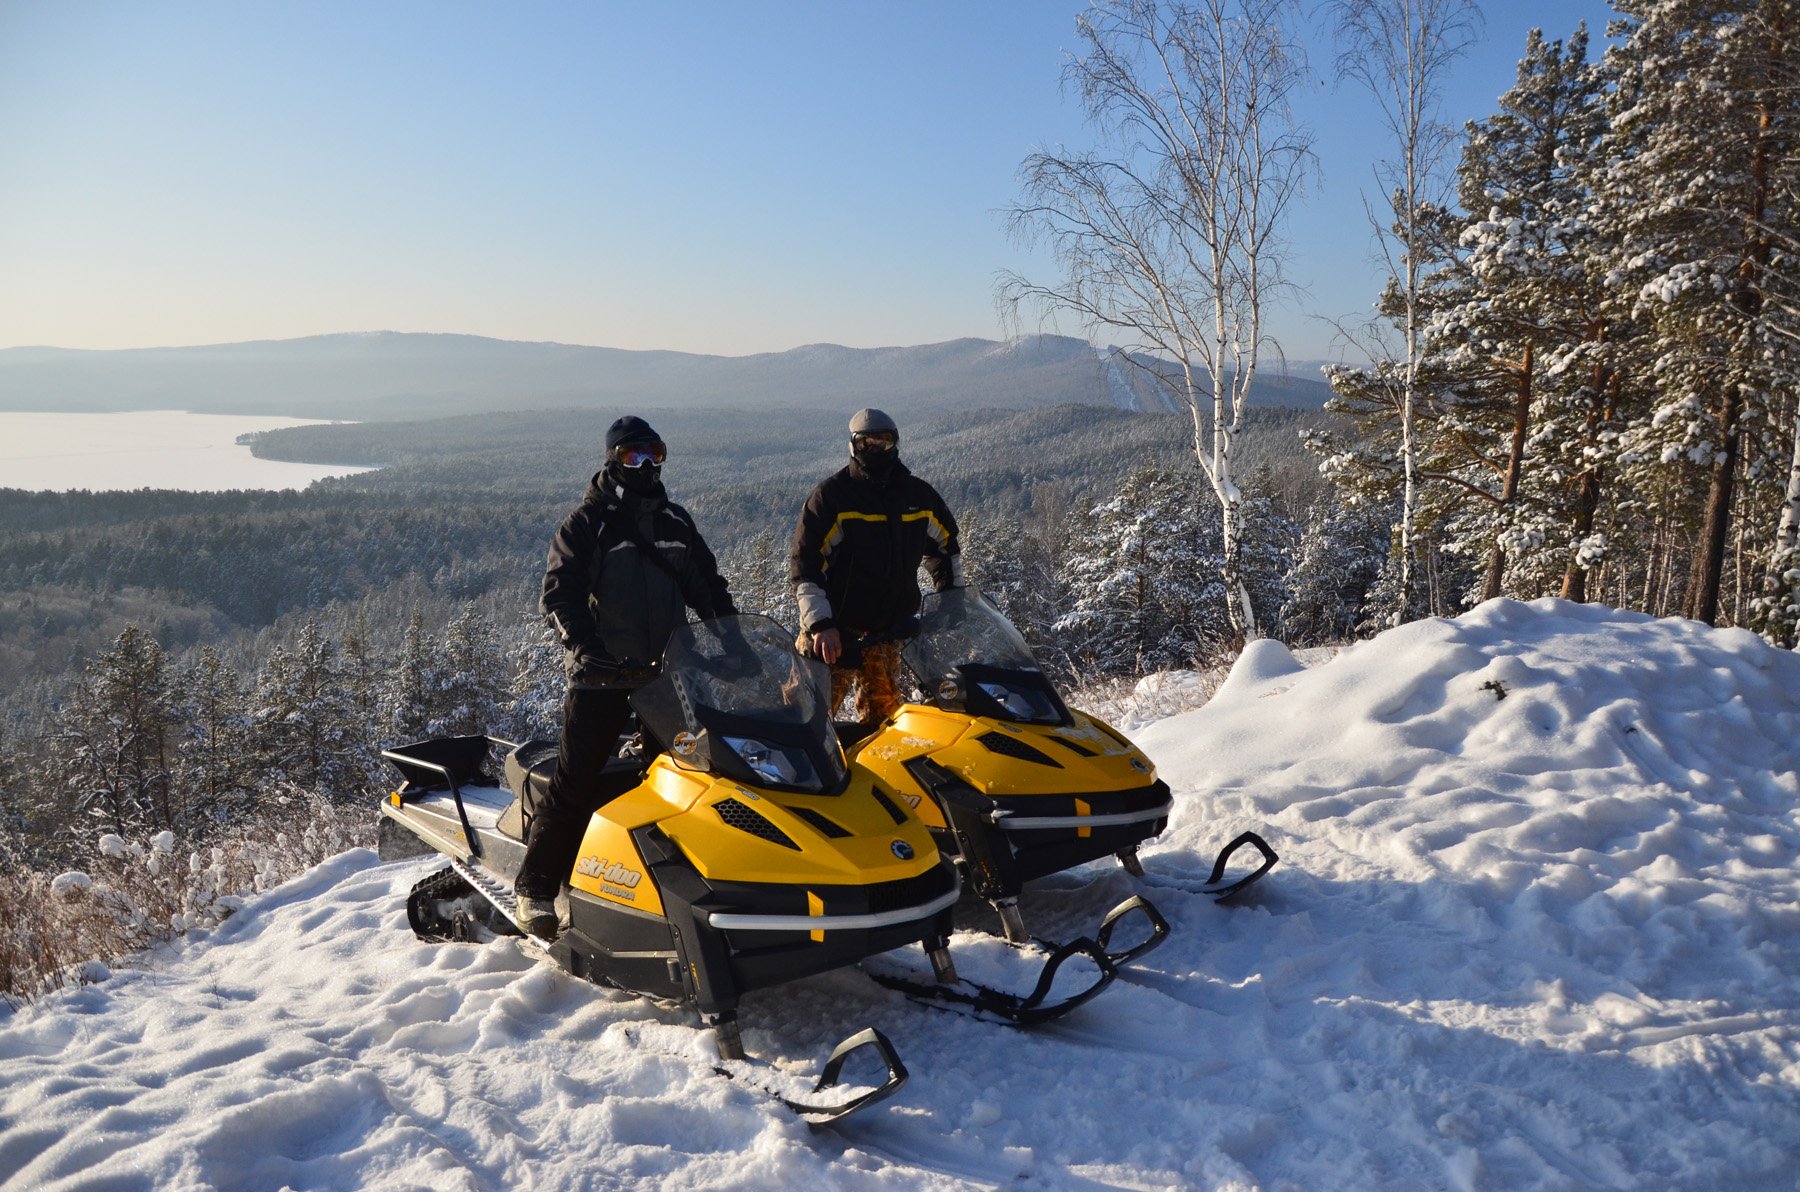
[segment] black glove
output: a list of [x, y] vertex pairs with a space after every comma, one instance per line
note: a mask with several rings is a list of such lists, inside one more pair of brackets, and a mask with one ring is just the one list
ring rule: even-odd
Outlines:
[[740, 650], [724, 654], [713, 667], [714, 672], [722, 677], [735, 680], [749, 675], [755, 672], [757, 665], [755, 657], [746, 651]]
[[596, 685], [608, 683], [616, 679], [623, 666], [622, 661], [614, 657], [599, 645], [589, 643], [575, 648], [574, 676], [577, 682]]

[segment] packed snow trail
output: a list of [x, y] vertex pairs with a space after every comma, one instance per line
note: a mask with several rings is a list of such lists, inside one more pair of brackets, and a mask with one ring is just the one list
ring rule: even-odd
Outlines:
[[[1800, 691], [1800, 659], [1746, 634], [1556, 602], [1492, 602], [1456, 620], [1410, 624], [1305, 671], [1277, 643], [1256, 643], [1208, 706], [1135, 733], [1178, 797], [1169, 833], [1144, 851], [1145, 883], [1103, 864], [1036, 884], [1025, 895], [1034, 928], [1057, 938], [1085, 932], [1112, 903], [1145, 887], [1175, 933], [1090, 1006], [1029, 1034], [920, 1008], [846, 970], [752, 996], [743, 1007], [746, 1045], [800, 1080], [850, 1031], [871, 1024], [890, 1034], [914, 1075], [894, 1100], [834, 1130], [813, 1131], [765, 1097], [713, 1076], [711, 1045], [684, 1010], [575, 982], [508, 941], [482, 946], [417, 944], [404, 926], [404, 893], [429, 864], [379, 865], [369, 852], [347, 853], [132, 968], [0, 1016], [0, 1184], [10, 1188], [958, 1187], [1305, 1188], [1791, 1188], [1800, 1131]], [[1200, 889], [1216, 847], [1245, 826], [1263, 829], [1284, 859], [1239, 906], [1217, 906]], [[961, 969], [1000, 973], [1011, 956], [1001, 941], [969, 930], [952, 941]]]

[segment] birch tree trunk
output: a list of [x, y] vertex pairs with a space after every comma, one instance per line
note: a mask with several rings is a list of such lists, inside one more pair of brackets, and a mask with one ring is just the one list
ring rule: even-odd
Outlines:
[[1033, 154], [1022, 167], [1026, 202], [1014, 206], [1009, 225], [1027, 243], [1049, 242], [1065, 273], [1061, 281], [1044, 285], [1009, 274], [1000, 283], [1002, 302], [1073, 312], [1094, 332], [1123, 333], [1137, 341], [1119, 355], [1183, 402], [1191, 417], [1193, 454], [1219, 506], [1223, 547], [1221, 569], [1230, 625], [1242, 639], [1259, 637], [1260, 627], [1243, 567], [1243, 501], [1236, 477], [1234, 452], [1266, 334], [1261, 322], [1263, 299], [1282, 286], [1279, 234], [1310, 157], [1310, 137], [1291, 122], [1286, 103], [1301, 79], [1296, 47], [1282, 26], [1284, 0], [1103, 0], [1077, 20], [1087, 52], [1070, 63], [1065, 76], [1081, 95], [1092, 120], [1112, 141], [1106, 150], [1084, 155]]
[[1359, 80], [1377, 102], [1389, 131], [1395, 138], [1396, 159], [1377, 169], [1377, 177], [1388, 180], [1395, 229], [1376, 227], [1384, 246], [1390, 245], [1388, 262], [1404, 298], [1404, 360], [1401, 409], [1402, 505], [1399, 537], [1401, 592], [1391, 623], [1400, 624], [1408, 617], [1418, 530], [1416, 419], [1420, 357], [1420, 259], [1425, 246], [1419, 220], [1422, 207], [1439, 185], [1442, 165], [1454, 134], [1435, 118], [1445, 71], [1474, 38], [1481, 12], [1471, 0], [1337, 0], [1331, 5], [1341, 45], [1338, 61], [1338, 74]]

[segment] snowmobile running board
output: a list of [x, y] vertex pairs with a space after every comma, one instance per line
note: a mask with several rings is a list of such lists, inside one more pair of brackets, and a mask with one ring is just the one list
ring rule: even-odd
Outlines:
[[[1229, 843], [1219, 854], [1207, 882], [1200, 889], [1214, 898], [1215, 902], [1224, 902], [1240, 894], [1266, 874], [1278, 860], [1277, 853], [1254, 831], [1245, 831]], [[1229, 884], [1221, 885], [1228, 862], [1233, 853], [1246, 844], [1252, 845], [1262, 854], [1263, 863], [1248, 875]]]
[[[732, 1050], [738, 1053], [714, 1066], [715, 1073], [736, 1080], [777, 1101], [814, 1127], [835, 1123], [891, 1097], [908, 1079], [909, 1073], [889, 1039], [876, 1028], [867, 1028], [840, 1041], [826, 1061], [812, 1092], [819, 1093], [839, 1086], [842, 1071], [852, 1054], [871, 1048], [886, 1067], [886, 1075], [878, 1086], [838, 1104], [814, 1104], [787, 1096], [760, 1077], [760, 1064], [743, 1054], [734, 1018], [709, 1024], [722, 1051]], [[447, 856], [448, 868], [486, 901], [526, 945], [550, 958], [553, 944], [523, 931], [509, 907], [505, 887], [474, 865]], [[420, 925], [410, 904], [409, 915], [415, 929]]]

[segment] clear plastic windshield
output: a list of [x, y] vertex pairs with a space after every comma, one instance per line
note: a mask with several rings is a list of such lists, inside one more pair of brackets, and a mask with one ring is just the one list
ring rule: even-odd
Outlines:
[[903, 655], [931, 701], [939, 706], [1004, 720], [1038, 724], [1068, 724], [1069, 714], [1048, 678], [1042, 673], [1027, 643], [1005, 616], [973, 588], [949, 589], [926, 599], [917, 636], [904, 647]]
[[828, 715], [829, 673], [824, 664], [797, 655], [790, 631], [765, 616], [731, 616], [681, 626], [671, 635], [658, 677], [631, 698], [646, 731], [682, 766], [727, 774], [740, 780], [811, 790], [831, 787], [843, 774], [842, 754]]
[[944, 675], [958, 667], [970, 663], [1011, 670], [1035, 670], [1039, 668], [1028, 645], [1015, 627], [973, 587], [959, 587], [926, 596], [922, 609], [919, 634], [904, 646], [903, 657], [923, 682]]

